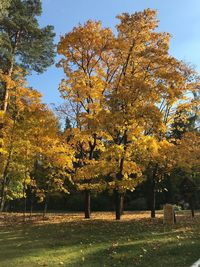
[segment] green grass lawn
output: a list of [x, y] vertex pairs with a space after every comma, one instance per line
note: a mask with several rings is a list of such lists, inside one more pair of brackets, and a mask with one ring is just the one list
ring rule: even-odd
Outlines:
[[164, 226], [162, 223], [162, 214], [159, 214], [159, 218], [153, 219], [149, 219], [149, 213], [131, 213], [125, 214], [121, 221], [114, 221], [114, 214], [106, 213], [95, 213], [92, 220], [82, 220], [82, 214], [71, 214], [49, 215], [49, 219], [44, 221], [38, 216], [33, 217], [31, 221], [27, 220], [26, 224], [21, 222], [21, 215], [11, 214], [4, 214], [0, 215], [1, 222], [0, 229], [0, 267], [25, 266], [25, 267], [42, 266], [122, 266], [163, 267], [168, 266], [173, 267], [188, 267], [200, 257], [200, 214], [197, 214], [196, 218], [192, 219], [189, 213], [179, 214], [176, 226]]

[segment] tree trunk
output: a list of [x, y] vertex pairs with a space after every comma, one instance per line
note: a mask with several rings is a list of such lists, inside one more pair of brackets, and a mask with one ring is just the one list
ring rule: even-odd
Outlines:
[[85, 190], [85, 219], [89, 219], [90, 218], [91, 210], [90, 203], [90, 199], [91, 195], [90, 197], [91, 193], [90, 195], [90, 190]]
[[4, 182], [2, 185], [1, 196], [0, 208], [0, 212], [3, 212], [4, 208], [5, 200], [4, 188], [2, 187], [6, 187], [5, 186]]
[[191, 211], [191, 212], [193, 219], [195, 215], [194, 211], [194, 208], [192, 206]]
[[33, 195], [31, 191], [30, 202], [30, 219], [32, 217], [33, 209]]
[[175, 225], [177, 221], [176, 218], [176, 212], [174, 210], [174, 221]]
[[116, 216], [116, 220], [120, 220], [121, 218], [122, 211], [123, 207], [123, 196], [116, 188], [115, 193], [115, 202]]
[[43, 220], [46, 216], [48, 207], [50, 190], [50, 186], [48, 183], [48, 187], [45, 197], [44, 207], [43, 214]]
[[[15, 127], [16, 121], [16, 119], [15, 118], [13, 125], [11, 134], [10, 143], [9, 151], [7, 159], [7, 161], [4, 168], [3, 173], [2, 185], [0, 195], [0, 211], [3, 211], [4, 206], [5, 202], [5, 195], [6, 183], [8, 187], [9, 183], [7, 180], [8, 169], [9, 169], [11, 159], [13, 148], [13, 140]], [[1, 153], [0, 155], [0, 160], [1, 158]]]
[[[8, 82], [3, 83], [5, 84], [4, 92], [2, 102], [2, 106], [1, 104], [0, 109], [3, 113], [3, 117], [1, 122], [0, 120], [0, 139], [4, 140], [4, 135], [3, 131], [5, 122], [5, 114], [7, 113], [9, 98], [9, 89], [7, 83]], [[17, 51], [17, 48], [20, 37], [20, 31], [19, 31], [16, 33], [14, 46], [13, 48], [13, 52], [9, 69], [8, 69], [7, 73], [9, 77], [12, 77], [13, 69], [15, 60], [15, 56]], [[0, 142], [0, 148], [4, 147], [3, 146], [3, 142]], [[0, 151], [0, 161], [2, 157], [2, 154]]]
[[26, 208], [27, 204], [26, 195], [24, 198], [24, 206], [23, 219], [25, 223], [26, 220]]
[[1, 188], [0, 199], [0, 211], [2, 212], [4, 208], [5, 200], [5, 195], [6, 183], [7, 171], [9, 166], [10, 160], [10, 156], [9, 156], [6, 166], [4, 170], [2, 182]]
[[[17, 31], [15, 38], [15, 42], [14, 44], [12, 56], [10, 66], [7, 73], [9, 77], [11, 77], [13, 72], [14, 62], [15, 64], [15, 58], [18, 46], [18, 44], [20, 37], [20, 33], [21, 35], [20, 31]], [[5, 89], [5, 90], [3, 98], [3, 104], [2, 109], [4, 113], [4, 115], [7, 111], [8, 102], [9, 98], [9, 90], [6, 82]]]
[[120, 203], [121, 201], [120, 205], [121, 211], [120, 210], [121, 215], [124, 215], [124, 194], [121, 194], [121, 196]]
[[[124, 194], [119, 191], [119, 187], [117, 186], [115, 189], [115, 202], [116, 216], [116, 220], [120, 220], [123, 212], [123, 202], [124, 200], [123, 195]], [[123, 172], [124, 166], [125, 156], [122, 156], [120, 162], [119, 167], [119, 171], [116, 176], [117, 180], [121, 182], [122, 181], [124, 177]], [[125, 129], [122, 140], [120, 140], [120, 143], [123, 143], [124, 147], [124, 155], [126, 154], [127, 146], [127, 129]]]
[[48, 205], [48, 196], [46, 196], [44, 205], [43, 218], [44, 219], [46, 217]]
[[[9, 89], [7, 83], [5, 83], [4, 93], [3, 98], [3, 104], [1, 109], [4, 113], [5, 115], [7, 112], [7, 110], [9, 98]], [[11, 77], [13, 72], [14, 60], [14, 55], [11, 62], [11, 64], [10, 68], [8, 72], [8, 76]], [[3, 128], [4, 124], [3, 126], [3, 123], [1, 127]]]
[[149, 186], [149, 195], [148, 200], [149, 198], [149, 206], [151, 213], [151, 218], [155, 218], [156, 215], [155, 210], [155, 182], [152, 180]]
[[26, 205], [27, 207], [26, 203], [27, 205], [26, 196], [26, 175], [24, 180], [23, 187], [23, 192], [24, 204], [23, 219], [25, 223], [26, 217]]
[[194, 209], [194, 200], [193, 198], [190, 200], [190, 204], [191, 214], [194, 219], [195, 214]]
[[155, 218], [156, 216], [155, 208], [156, 202], [155, 185], [156, 187], [156, 177], [157, 167], [155, 167], [152, 174], [151, 185], [150, 201], [151, 213], [151, 218]]
[[[88, 189], [87, 188], [84, 192], [85, 196], [85, 208], [84, 206], [85, 219], [89, 219], [91, 215], [91, 191]], [[97, 135], [95, 132], [93, 135], [93, 140], [94, 138], [93, 144], [90, 140], [89, 143], [90, 148], [89, 155], [89, 160], [92, 160], [94, 155], [92, 154], [94, 154], [94, 150], [96, 146], [97, 142]], [[90, 183], [90, 180], [88, 180], [88, 183]]]
[[4, 169], [2, 184], [1, 187], [0, 202], [0, 211], [2, 212], [4, 208], [5, 200], [5, 194], [6, 180], [6, 174]]
[[155, 192], [153, 189], [152, 194], [151, 198], [152, 196], [151, 203], [151, 218], [155, 218], [156, 217], [155, 208]]

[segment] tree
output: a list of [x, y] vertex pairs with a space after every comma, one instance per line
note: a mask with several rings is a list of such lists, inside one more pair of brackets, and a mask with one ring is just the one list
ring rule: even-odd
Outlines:
[[41, 1], [37, 0], [12, 0], [8, 10], [8, 14], [2, 19], [1, 24], [0, 31], [1, 35], [1, 51], [0, 55], [1, 61], [1, 68], [3, 72], [11, 75], [15, 64], [19, 65], [27, 70], [33, 70], [40, 73], [44, 71], [49, 66], [53, 63], [54, 51], [53, 39], [55, 35], [53, 32], [53, 26], [49, 25], [41, 29], [37, 20], [37, 16], [40, 16], [42, 11], [41, 5]]
[[[166, 139], [174, 116], [171, 112], [188, 104], [185, 98], [186, 93], [196, 91], [195, 72], [183, 63], [168, 54], [170, 34], [155, 32], [158, 25], [155, 10], [146, 9], [142, 12], [137, 12], [131, 15], [125, 13], [119, 16], [120, 22], [117, 26], [117, 36], [113, 35], [110, 29], [102, 29], [99, 22], [88, 21], [85, 25], [74, 28], [71, 32], [62, 37], [58, 47], [58, 52], [66, 57], [59, 62], [66, 74], [67, 79], [62, 81], [60, 88], [63, 97], [69, 103], [76, 115], [77, 128], [72, 136], [79, 142], [79, 164], [77, 172], [81, 178], [80, 171], [84, 176], [83, 180], [88, 180], [88, 189], [92, 184], [91, 176], [104, 177], [107, 187], [114, 191], [116, 196], [116, 219], [120, 219], [124, 193], [128, 190], [133, 190], [142, 180], [143, 169], [137, 158], [138, 150], [134, 151], [135, 141], [144, 140], [146, 136], [150, 136], [154, 143], [158, 147], [155, 156], [150, 154], [145, 156], [150, 159], [148, 168], [152, 174], [152, 198], [155, 198], [155, 180], [159, 170], [163, 169], [159, 156], [162, 150], [162, 145], [172, 147]], [[98, 155], [97, 161], [93, 153], [98, 150], [97, 141], [103, 149]]]
[[12, 0], [8, 8], [6, 15], [1, 18], [0, 33], [0, 50], [1, 72], [5, 78], [0, 80], [0, 114], [1, 118], [0, 125], [0, 138], [3, 139], [3, 135], [4, 119], [5, 115], [8, 111], [9, 107], [10, 91], [14, 89], [11, 85], [10, 80], [15, 80], [15, 75], [14, 75], [16, 67], [19, 66], [24, 69], [24, 74], [30, 73], [32, 70], [40, 73], [53, 63], [54, 54], [54, 50], [53, 37], [54, 39], [53, 27], [49, 25], [41, 29], [37, 20], [37, 16], [41, 15], [42, 10], [41, 8], [41, 0]]
[[115, 67], [111, 62], [112, 58], [109, 54], [114, 37], [110, 29], [102, 29], [100, 22], [95, 22], [89, 21], [81, 27], [81, 25], [75, 28], [69, 33], [62, 37], [58, 45], [58, 53], [65, 57], [60, 61], [59, 66], [63, 67], [67, 78], [62, 81], [59, 89], [67, 104], [68, 112], [75, 121], [74, 128], [67, 131], [67, 134], [71, 136], [71, 141], [76, 151], [76, 156], [74, 180], [76, 182], [78, 189], [85, 192], [85, 218], [90, 218], [90, 192], [95, 190], [99, 191], [103, 189], [103, 183], [99, 182], [100, 176], [95, 171], [100, 151], [103, 149], [102, 135], [101, 130], [98, 125], [99, 115], [103, 107], [103, 103], [108, 90], [107, 85], [115, 72]]
[[[194, 85], [194, 90], [192, 90], [182, 104], [179, 102], [180, 105], [177, 105], [173, 113], [173, 118], [171, 115], [171, 123], [169, 131], [167, 135], [171, 143], [175, 144], [174, 155], [170, 155], [174, 162], [173, 166], [168, 174], [164, 176], [163, 183], [164, 183], [166, 199], [167, 203], [176, 203], [181, 201], [184, 197], [187, 202], [191, 204], [191, 208], [194, 208], [196, 191], [198, 186], [198, 169], [199, 163], [197, 159], [197, 154], [198, 154], [196, 150], [199, 146], [198, 142], [198, 138], [193, 138], [197, 135], [198, 137], [199, 115], [199, 88], [198, 84]], [[183, 145], [185, 143], [184, 149], [180, 149]], [[188, 143], [188, 148], [186, 147], [186, 143]], [[184, 188], [187, 189], [184, 193]], [[187, 152], [189, 148], [190, 153]], [[186, 192], [188, 189], [190, 192]], [[194, 214], [194, 211], [191, 212]], [[194, 144], [190, 142], [194, 142]], [[194, 163], [195, 157], [196, 159]]]
[[[111, 133], [113, 146], [119, 151], [120, 157], [114, 180], [116, 185], [115, 187], [116, 195], [120, 195], [120, 191], [127, 190], [123, 183], [127, 183], [127, 188], [134, 190], [137, 179], [131, 179], [131, 176], [140, 178], [137, 173], [138, 167], [137, 160], [134, 164], [130, 157], [130, 153], [134, 138], [138, 139], [142, 136], [150, 136], [155, 140], [154, 142], [159, 147], [162, 141], [167, 143], [167, 138], [166, 134], [172, 117], [171, 111], [180, 102], [184, 101], [185, 95], [188, 91], [196, 90], [195, 75], [193, 71], [183, 63], [170, 56], [168, 52], [170, 35], [166, 33], [159, 33], [154, 30], [157, 28], [156, 11], [148, 9], [142, 12], [138, 12], [132, 15], [126, 14], [119, 15], [120, 23], [117, 27], [118, 33], [116, 41], [116, 45], [113, 50], [119, 68], [112, 82], [112, 89], [107, 101], [109, 108], [109, 113], [106, 114], [107, 118], [104, 124], [107, 125], [107, 132]], [[158, 174], [158, 164], [152, 161], [153, 166], [152, 173], [152, 196], [154, 197], [155, 178]], [[116, 218], [120, 219], [120, 203], [116, 210]], [[126, 168], [126, 159], [129, 171], [127, 179]], [[131, 174], [131, 165], [133, 168]], [[122, 188], [119, 187], [122, 183]], [[118, 199], [117, 203], [121, 202]], [[133, 151], [132, 154], [137, 153]]]
[[[147, 175], [151, 189], [149, 194], [151, 206], [151, 216], [155, 218], [155, 200], [156, 188], [163, 191], [168, 192], [168, 197], [170, 194], [170, 188], [162, 187], [163, 179], [170, 186], [172, 182], [173, 176], [174, 171], [177, 166], [178, 162], [177, 152], [177, 146], [180, 140], [184, 135], [187, 131], [192, 131], [192, 127], [195, 123], [196, 114], [196, 110], [198, 106], [198, 102], [197, 99], [193, 98], [193, 93], [196, 93], [198, 90], [198, 78], [193, 70], [183, 65], [181, 69], [184, 82], [182, 89], [180, 90], [179, 84], [175, 79], [174, 82], [174, 86], [179, 89], [175, 95], [175, 88], [173, 94], [162, 99], [160, 107], [160, 111], [164, 127], [162, 133], [157, 136], [159, 142], [160, 141], [165, 140], [168, 144], [169, 151], [164, 150], [165, 155], [156, 158], [154, 162], [152, 162], [150, 169], [152, 168], [155, 169], [153, 177], [150, 170], [149, 175]], [[168, 198], [168, 202], [173, 200]], [[188, 156], [187, 161], [191, 160]], [[161, 162], [162, 158], [165, 161]], [[181, 157], [185, 157], [182, 154]]]
[[52, 111], [47, 108], [48, 107], [41, 102], [41, 94], [34, 90], [25, 86], [23, 78], [23, 73], [18, 72], [14, 86], [15, 90], [10, 90], [10, 117], [6, 116], [4, 131], [4, 150], [2, 154], [1, 169], [0, 176], [1, 182], [0, 191], [1, 209], [2, 211], [6, 200], [23, 197], [26, 201], [26, 192], [27, 186], [31, 187], [31, 185], [37, 186], [33, 174], [35, 171], [36, 162], [41, 163], [44, 168], [48, 170], [48, 176], [40, 178], [43, 179], [43, 184], [47, 184], [50, 178], [52, 184], [51, 189], [52, 191], [54, 186], [55, 190], [59, 190], [64, 189], [64, 184], [66, 179], [70, 179], [70, 171], [73, 155], [73, 151], [66, 143], [59, 132], [58, 121]]
[[182, 178], [180, 183], [181, 185], [180, 189], [181, 193], [185, 200], [189, 202], [193, 218], [194, 216], [195, 200], [195, 196], [197, 189], [197, 185], [199, 181], [200, 161], [199, 154], [200, 156], [200, 137], [199, 133], [193, 132], [188, 132], [183, 135], [182, 139], [178, 142], [177, 147], [176, 155], [177, 161], [177, 169], [181, 170], [183, 179]]

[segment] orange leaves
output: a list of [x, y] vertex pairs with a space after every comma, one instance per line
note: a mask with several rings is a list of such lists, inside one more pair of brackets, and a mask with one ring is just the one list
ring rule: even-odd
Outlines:
[[[132, 190], [142, 180], [144, 171], [149, 164], [158, 164], [159, 168], [168, 172], [176, 165], [176, 152], [175, 145], [169, 138], [177, 111], [187, 109], [188, 112], [193, 112], [197, 107], [197, 101], [189, 97], [197, 92], [198, 84], [195, 72], [182, 62], [169, 55], [169, 48], [170, 34], [156, 31], [158, 24], [155, 10], [147, 9], [142, 12], [137, 12], [131, 15], [125, 13], [117, 17], [120, 21], [117, 27], [117, 35], [114, 35], [110, 29], [102, 27], [100, 22], [90, 21], [76, 27], [70, 32], [61, 38], [58, 47], [58, 53], [63, 56], [59, 64], [64, 70], [66, 77], [60, 84], [60, 91], [77, 125], [66, 133], [69, 138], [69, 143], [75, 150], [76, 158], [75, 162], [76, 166], [74, 179], [79, 182], [83, 188], [87, 183], [87, 190], [92, 184], [96, 184], [105, 179], [109, 188], [115, 187]], [[182, 116], [182, 120], [188, 119]]]
[[142, 173], [140, 168], [138, 164], [132, 160], [133, 161], [129, 160], [128, 162], [127, 159], [124, 163], [123, 171], [122, 172], [124, 176], [124, 179], [127, 180], [128, 180], [128, 178], [132, 175], [136, 175], [134, 176], [141, 177], [142, 175]]
[[[73, 155], [73, 148], [66, 143], [59, 133], [58, 120], [50, 109], [41, 102], [41, 94], [37, 91], [26, 87], [23, 74], [20, 70], [16, 70], [13, 75], [15, 75], [15, 80], [9, 88], [9, 109], [7, 113], [2, 115], [4, 118], [4, 125], [3, 129], [4, 133], [2, 155], [0, 165], [0, 179], [5, 179], [5, 177], [12, 177], [7, 185], [9, 189], [9, 197], [11, 198], [22, 197], [22, 188], [27, 185], [36, 187], [37, 183], [32, 179], [30, 179], [30, 174], [33, 174], [35, 162], [39, 162], [43, 167], [49, 169], [49, 175], [53, 181], [56, 189], [66, 191], [67, 189], [63, 187], [64, 180], [71, 178], [69, 174], [73, 167], [72, 163]], [[45, 183], [48, 181], [42, 181]]]
[[152, 31], [153, 30], [157, 27], [158, 23], [157, 19], [156, 18], [156, 10], [147, 9], [142, 12], [137, 12], [131, 15], [127, 13], [123, 13], [123, 14], [116, 17], [121, 20], [119, 25], [117, 25], [117, 29], [120, 34], [119, 36], [123, 38], [124, 38], [123, 34], [126, 33], [126, 37], [129, 38], [139, 39], [143, 37], [144, 38], [143, 41], [148, 41], [149, 37], [147, 33], [148, 31]]
[[[92, 56], [93, 51], [97, 52], [97, 53], [101, 52], [101, 48], [106, 46], [108, 38], [112, 38], [112, 33], [110, 29], [102, 29], [101, 24], [100, 22], [94, 22], [90, 20], [83, 25], [84, 26], [81, 25], [73, 28], [72, 32], [69, 33], [62, 37], [58, 47], [58, 53], [63, 54], [69, 59], [75, 62], [77, 59], [83, 61], [83, 64], [89, 58]], [[73, 47], [73, 46], [77, 49], [71, 50], [69, 49]]]
[[6, 83], [7, 85], [8, 90], [13, 88], [15, 85], [15, 81], [13, 81], [11, 77], [9, 75], [5, 74], [3, 74], [0, 70], [0, 80]]
[[199, 159], [200, 151], [200, 137], [198, 133], [192, 132], [188, 132], [190, 133], [186, 133], [183, 137], [182, 140], [180, 140], [177, 146], [176, 153], [176, 160], [177, 166], [182, 168], [187, 171], [191, 172], [192, 170], [198, 172], [200, 169], [200, 163]]
[[60, 86], [60, 90], [63, 97], [72, 100], [72, 101], [80, 104], [82, 108], [81, 112], [93, 114], [102, 108], [101, 107], [104, 93], [110, 73], [110, 69], [108, 72], [108, 66], [107, 52], [110, 49], [113, 38], [114, 38], [111, 30], [102, 28], [100, 22], [95, 22], [89, 21], [85, 24], [74, 28], [73, 31], [62, 37], [58, 46], [58, 53], [64, 55], [65, 59], [62, 59], [60, 64], [63, 66], [67, 79], [63, 81]]

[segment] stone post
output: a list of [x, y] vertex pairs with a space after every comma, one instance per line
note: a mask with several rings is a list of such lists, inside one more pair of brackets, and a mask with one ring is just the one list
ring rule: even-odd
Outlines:
[[163, 223], [169, 225], [171, 225], [175, 223], [174, 218], [175, 217], [174, 214], [174, 210], [173, 205], [169, 204], [165, 204], [164, 207], [164, 214]]

